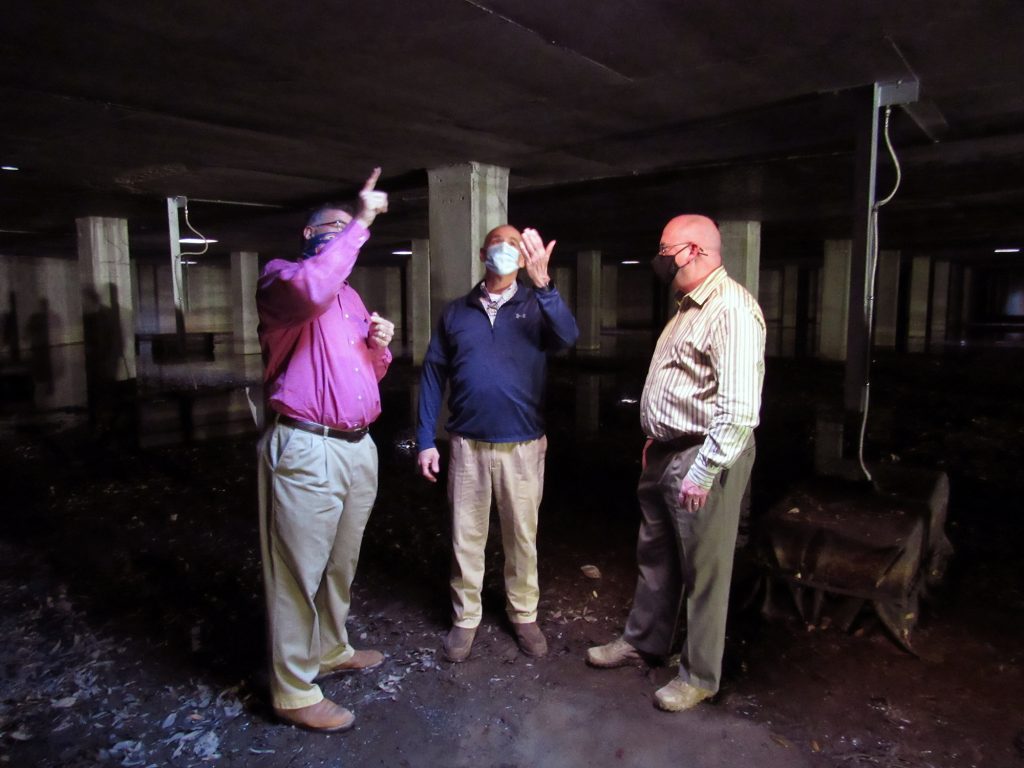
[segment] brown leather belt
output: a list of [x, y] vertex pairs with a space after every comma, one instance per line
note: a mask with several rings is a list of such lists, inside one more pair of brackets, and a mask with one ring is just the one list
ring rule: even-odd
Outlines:
[[360, 442], [368, 433], [368, 427], [351, 430], [344, 430], [333, 428], [313, 422], [295, 418], [277, 413], [276, 418], [277, 423], [304, 431], [328, 437], [340, 439], [350, 442]]

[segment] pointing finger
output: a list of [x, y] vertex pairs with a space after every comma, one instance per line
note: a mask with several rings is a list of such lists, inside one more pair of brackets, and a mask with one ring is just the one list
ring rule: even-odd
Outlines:
[[374, 190], [381, 173], [381, 167], [375, 167], [363, 186], [362, 191], [366, 192]]

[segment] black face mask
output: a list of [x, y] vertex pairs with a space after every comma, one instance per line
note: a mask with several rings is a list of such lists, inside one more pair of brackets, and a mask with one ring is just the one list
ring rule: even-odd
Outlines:
[[667, 286], [671, 285], [676, 274], [680, 268], [675, 262], [675, 257], [656, 255], [651, 262], [652, 269], [661, 282]]
[[338, 232], [326, 232], [310, 237], [305, 243], [302, 253], [302, 258], [307, 259], [316, 255], [317, 251], [337, 236]]

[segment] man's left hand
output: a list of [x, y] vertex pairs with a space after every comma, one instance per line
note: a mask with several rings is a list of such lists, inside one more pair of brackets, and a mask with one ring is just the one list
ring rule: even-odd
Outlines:
[[367, 340], [368, 345], [372, 348], [383, 349], [387, 348], [393, 338], [395, 329], [394, 323], [380, 316], [375, 311], [370, 318], [370, 325]]
[[696, 485], [687, 478], [683, 479], [678, 497], [678, 501], [681, 508], [687, 512], [691, 513], [695, 513], [705, 506], [708, 497], [710, 489], [706, 489]]
[[524, 258], [526, 271], [534, 285], [538, 288], [546, 288], [550, 282], [550, 278], [548, 274], [548, 266], [556, 241], [552, 241], [545, 246], [538, 232], [530, 227], [523, 230], [520, 246], [520, 250]]

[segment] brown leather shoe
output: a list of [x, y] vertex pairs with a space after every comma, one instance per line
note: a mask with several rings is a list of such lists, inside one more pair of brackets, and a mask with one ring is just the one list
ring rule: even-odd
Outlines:
[[347, 672], [369, 670], [380, 666], [384, 660], [384, 656], [380, 651], [374, 650], [357, 650], [350, 659], [322, 672], [318, 675], [317, 679], [323, 678], [332, 675]]
[[587, 663], [597, 668], [613, 668], [628, 665], [640, 661], [642, 657], [636, 649], [621, 637], [604, 645], [589, 648], [586, 657]]
[[477, 629], [454, 626], [450, 631], [443, 642], [443, 652], [446, 659], [451, 662], [458, 663], [463, 662], [469, 657]]
[[713, 696], [713, 692], [692, 685], [679, 678], [675, 678], [655, 692], [655, 702], [657, 707], [663, 710], [672, 712], [681, 711], [693, 708], [702, 701]]
[[313, 732], [332, 733], [348, 730], [354, 725], [355, 717], [353, 713], [325, 698], [318, 703], [305, 707], [293, 709], [282, 709], [275, 707], [274, 711], [278, 718], [285, 722]]
[[512, 625], [516, 636], [517, 642], [522, 652], [527, 655], [533, 657], [540, 657], [545, 655], [548, 651], [548, 645], [546, 640], [536, 621], [527, 623], [515, 623]]

